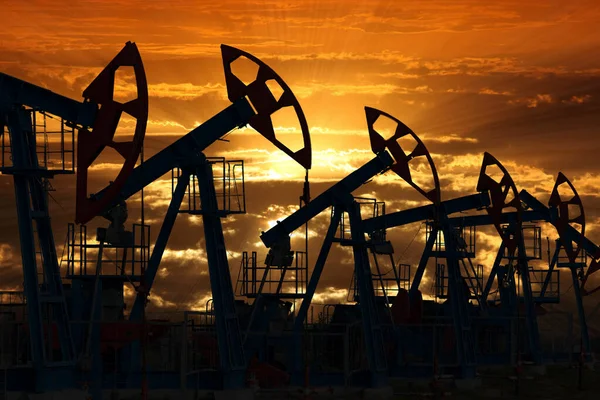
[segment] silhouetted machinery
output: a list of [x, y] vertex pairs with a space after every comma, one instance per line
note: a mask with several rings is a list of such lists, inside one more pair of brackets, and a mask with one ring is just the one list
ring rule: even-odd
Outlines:
[[[560, 265], [577, 272], [572, 273], [581, 331], [581, 353], [587, 361], [592, 361], [580, 288], [596, 268], [594, 260], [591, 265], [573, 261], [581, 248], [589, 254], [597, 254], [597, 248], [585, 238], [582, 204], [571, 183], [560, 173], [550, 200], [550, 208], [546, 208], [525, 191], [519, 192], [507, 171], [491, 154], [485, 153], [477, 188], [478, 194], [442, 201], [436, 168], [424, 145], [410, 129], [390, 115], [371, 108], [366, 109], [372, 148], [377, 157], [334, 185], [310, 203], [262, 234], [261, 239], [270, 250], [266, 260], [284, 260], [280, 250], [288, 251], [290, 234], [328, 207], [332, 207], [331, 221], [300, 307], [293, 324], [293, 337], [300, 338], [302, 332], [314, 334], [305, 327], [306, 314], [333, 242], [351, 246], [354, 256], [353, 300], [358, 302], [356, 307], [341, 304], [326, 306], [324, 318], [330, 325], [345, 324], [347, 330], [360, 320], [367, 362], [361, 365], [371, 373], [370, 385], [385, 385], [385, 376], [430, 376], [434, 374], [450, 374], [458, 378], [475, 378], [476, 366], [481, 364], [516, 365], [527, 363], [542, 366], [544, 361], [537, 318], [543, 311], [541, 304], [558, 301], [559, 272], [554, 270], [562, 247], [567, 246], [568, 259]], [[362, 221], [360, 205], [383, 211], [383, 204], [351, 196], [353, 192], [366, 181], [390, 168], [434, 204], [389, 214], [379, 213]], [[427, 240], [419, 265], [411, 281], [409, 272], [397, 269], [392, 257], [393, 249], [386, 237], [386, 229], [426, 220]], [[494, 265], [485, 283], [482, 267], [472, 265], [475, 254], [475, 226], [494, 225], [502, 240]], [[538, 221], [549, 222], [555, 226], [560, 236], [550, 269], [535, 269], [530, 261], [541, 258], [541, 241], [539, 228], [523, 224]], [[436, 301], [424, 301], [420, 287], [429, 259], [435, 259]], [[412, 162], [426, 161], [433, 176], [433, 188], [424, 188], [414, 181], [408, 165]], [[396, 122], [395, 132], [387, 141], [374, 127], [375, 120], [384, 117]], [[295, 372], [299, 378], [303, 362], [301, 341], [297, 339], [295, 356]], [[345, 376], [338, 381], [351, 382], [357, 371], [349, 369], [347, 361], [337, 370]], [[381, 272], [377, 258], [382, 255], [391, 258], [392, 267], [387, 274]], [[485, 210], [487, 215], [451, 216], [458, 212]], [[569, 185], [572, 195], [559, 198], [559, 185]], [[339, 339], [336, 349], [340, 353], [353, 351]], [[404, 150], [399, 141], [411, 137], [412, 147]], [[293, 264], [273, 264], [265, 268], [288, 268]], [[569, 204], [578, 206], [579, 212], [568, 214]], [[347, 213], [350, 227], [345, 227], [341, 213]], [[490, 299], [491, 291], [495, 287], [500, 299]], [[580, 223], [580, 231], [570, 226], [571, 222]], [[368, 251], [372, 256], [374, 271], [369, 265]], [[494, 166], [501, 175], [492, 177]], [[268, 296], [276, 296], [281, 285], [276, 285], [278, 290]], [[524, 204], [531, 205], [534, 210], [526, 210]], [[319, 381], [315, 371], [311, 381]]]
[[[146, 388], [147, 384], [179, 387], [180, 373], [174, 374], [174, 384], [148, 379], [140, 355], [140, 342], [149, 332], [140, 334], [143, 311], [177, 214], [183, 212], [202, 215], [213, 298], [215, 324], [219, 358], [218, 370], [204, 375], [204, 384], [216, 389], [236, 389], [245, 387], [246, 364], [220, 218], [245, 209], [230, 210], [231, 183], [243, 183], [243, 169], [229, 163], [219, 199], [215, 190], [213, 164], [226, 161], [207, 158], [202, 152], [210, 145], [235, 128], [250, 125], [308, 170], [311, 163], [311, 149], [306, 121], [299, 104], [290, 89], [274, 71], [250, 54], [225, 45], [221, 46], [229, 99], [233, 104], [135, 168], [144, 140], [148, 106], [147, 86], [142, 62], [134, 43], [128, 44], [84, 92], [85, 102], [77, 102], [4, 74], [0, 75], [1, 119], [9, 134], [12, 165], [4, 166], [1, 172], [14, 175], [22, 252], [32, 369], [10, 370], [20, 376], [10, 380], [9, 389], [31, 388], [29, 370], [35, 375], [34, 390], [39, 392], [77, 387], [80, 380], [88, 381], [96, 399], [107, 384], [102, 376], [107, 357], [102, 353], [103, 339], [109, 336], [118, 341], [128, 335], [128, 344], [119, 346], [117, 358], [121, 367], [117, 372], [125, 376], [123, 385]], [[110, 226], [97, 232], [97, 244], [87, 244], [85, 225], [80, 228], [80, 239], [77, 244], [74, 226], [69, 226], [68, 252], [70, 256], [67, 276], [72, 282], [69, 297], [64, 291], [49, 217], [47, 193], [48, 179], [57, 174], [74, 172], [73, 161], [68, 165], [69, 169], [56, 169], [40, 163], [36, 142], [39, 138], [34, 117], [35, 113], [50, 114], [62, 119], [62, 126], [78, 130], [76, 222], [82, 224], [100, 214], [110, 221]], [[127, 217], [126, 200], [171, 170], [177, 170], [177, 184], [153, 250], [149, 255], [149, 227], [140, 226], [131, 233], [123, 227]], [[111, 184], [97, 194], [87, 197], [87, 171], [106, 146], [116, 149], [125, 160], [121, 172]], [[304, 147], [293, 152], [276, 138], [270, 115], [285, 107], [291, 107], [296, 111], [302, 130]], [[137, 295], [125, 329], [109, 323], [124, 317], [121, 312], [113, 313], [113, 321], [97, 322], [106, 311], [105, 299], [107, 291], [116, 290], [122, 299], [124, 282], [133, 284]], [[123, 104], [113, 99], [115, 72], [121, 66], [133, 66], [135, 73], [138, 98]], [[259, 65], [258, 74], [253, 82], [246, 84], [232, 73], [231, 64], [242, 56]], [[118, 142], [113, 139], [123, 111], [137, 120], [134, 138], [128, 142]], [[103, 251], [109, 248], [120, 250], [123, 259], [113, 275], [103, 272]], [[88, 250], [96, 251], [95, 269], [88, 267]], [[181, 202], [186, 194], [192, 197], [190, 209], [182, 209]], [[53, 331], [57, 334], [59, 346], [46, 346]], [[277, 98], [269, 89], [274, 84], [282, 90]], [[36, 234], [41, 258], [36, 259]], [[198, 381], [186, 375], [183, 380]], [[75, 322], [90, 321], [84, 326]], [[74, 255], [76, 248], [80, 254], [77, 259]]]
[[[580, 247], [590, 254], [597, 254], [597, 248], [582, 235], [586, 223], [578, 216], [583, 214], [581, 202], [571, 183], [560, 173], [551, 196], [551, 208], [545, 207], [525, 191], [518, 192], [506, 169], [492, 155], [485, 153], [477, 189], [488, 196], [487, 203], [481, 202], [470, 207], [458, 207], [453, 204], [468, 204], [467, 198], [459, 198], [444, 202], [448, 213], [485, 207], [488, 215], [473, 215], [448, 218], [458, 245], [455, 251], [464, 256], [461, 268], [461, 277], [468, 298], [476, 307], [469, 306], [471, 318], [470, 329], [476, 329], [473, 347], [477, 352], [477, 364], [516, 364], [522, 361], [541, 365], [544, 361], [538, 330], [537, 315], [544, 312], [541, 304], [559, 302], [559, 274], [555, 269], [563, 243], [571, 243], [571, 256], [560, 265], [579, 270], [572, 274], [575, 297], [579, 312], [583, 351], [589, 362], [591, 353], [580, 288], [595, 269], [594, 260], [589, 267], [583, 262], [573, 263]], [[438, 262], [442, 254], [436, 253], [441, 246], [447, 248], [447, 242], [439, 246], [430, 228], [424, 254], [407, 295], [401, 287], [399, 280], [395, 278], [397, 297], [394, 306], [404, 304], [408, 311], [395, 313], [402, 322], [410, 321], [413, 326], [416, 314], [422, 322], [426, 316], [421, 295], [415, 298], [410, 292], [415, 293], [427, 262], [427, 254], [432, 251], [436, 259], [435, 282], [437, 299], [444, 299], [449, 294], [445, 282], [450, 278], [445, 265]], [[464, 232], [475, 232], [475, 227], [493, 225], [501, 236], [502, 242], [487, 281], [483, 282], [482, 268], [475, 269], [469, 259], [475, 255], [473, 236], [465, 237]], [[367, 233], [415, 222], [424, 219], [433, 219], [437, 215], [429, 205], [418, 209], [402, 211], [365, 220]], [[532, 260], [541, 259], [541, 239], [540, 228], [533, 225], [523, 226], [523, 222], [531, 223], [536, 221], [549, 222], [555, 226], [560, 236], [549, 269], [537, 269], [530, 265]], [[435, 367], [442, 368], [444, 363], [439, 354], [431, 354], [436, 346], [414, 346], [416, 338], [404, 342], [404, 349], [415, 357], [425, 348], [430, 354], [420, 359], [438, 360]], [[567, 184], [573, 194], [560, 201], [558, 197], [558, 186]], [[567, 204], [576, 204], [580, 212], [572, 217], [564, 211]], [[496, 166], [501, 174], [494, 180], [486, 172], [490, 166]], [[564, 222], [572, 220], [583, 222], [579, 231]], [[494, 300], [490, 296], [493, 286], [500, 298]], [[524, 205], [535, 205], [533, 210], [526, 210]], [[440, 329], [446, 340], [449, 334]], [[451, 312], [445, 317], [455, 318]]]
[[[85, 193], [85, 183], [89, 166], [105, 146], [114, 147], [126, 161], [112, 189], [113, 193], [119, 191], [126, 176], [133, 168], [140, 153], [146, 126], [148, 103], [146, 79], [140, 56], [134, 43], [127, 43], [125, 47], [84, 92], [85, 102], [75, 101], [7, 75], [0, 74], [0, 118], [3, 134], [7, 128], [8, 140], [3, 136], [3, 145], [9, 142], [10, 158], [3, 158], [2, 173], [12, 175], [15, 190], [24, 282], [27, 322], [24, 327], [30, 352], [20, 360], [31, 368], [11, 369], [8, 384], [17, 388], [31, 388], [37, 391], [75, 387], [77, 366], [81, 364], [83, 369], [88, 368], [82, 357], [84, 344], [80, 335], [82, 326], [69, 319], [74, 313], [72, 308], [85, 307], [84, 297], [69, 298], [62, 283], [58, 256], [50, 221], [47, 190], [50, 186], [49, 179], [56, 175], [74, 172], [74, 131], [78, 130], [78, 193]], [[114, 73], [121, 66], [132, 66], [135, 71], [139, 98], [123, 105], [113, 100]], [[48, 137], [40, 118], [45, 122], [47, 114], [60, 118], [60, 147], [58, 163], [48, 163]], [[122, 111], [137, 119], [134, 140], [117, 144], [113, 139]], [[77, 219], [90, 219], [94, 209], [111, 200], [107, 195], [103, 202], [91, 203], [86, 199], [78, 198]], [[72, 294], [84, 283], [74, 280]], [[64, 146], [70, 129], [70, 150]], [[99, 347], [97, 342], [91, 341], [92, 346]]]
[[[460, 378], [473, 378], [480, 364], [543, 364], [547, 356], [542, 349], [537, 318], [544, 312], [541, 304], [559, 301], [557, 267], [570, 269], [578, 310], [582, 360], [591, 361], [591, 350], [581, 296], [598, 291], [584, 288], [590, 274], [598, 270], [599, 248], [585, 237], [585, 221], [582, 202], [570, 181], [560, 173], [547, 208], [524, 190], [519, 193], [507, 170], [491, 154], [485, 153], [476, 194], [443, 201], [436, 167], [425, 145], [411, 129], [389, 114], [367, 107], [365, 111], [374, 158], [311, 200], [308, 186], [308, 170], [311, 166], [311, 142], [305, 115], [291, 90], [273, 70], [251, 54], [222, 44], [221, 48], [228, 94], [231, 105], [150, 158], [140, 161], [148, 116], [148, 90], [143, 64], [135, 44], [129, 42], [83, 93], [84, 101], [75, 101], [5, 74], [0, 74], [0, 127], [3, 155], [1, 173], [13, 176], [24, 282], [24, 293], [2, 292], [3, 325], [0, 352], [5, 367], [4, 384], [7, 391], [49, 392], [78, 388], [100, 400], [104, 390], [141, 388], [143, 397], [152, 388], [228, 391], [225, 396], [252, 396], [246, 389], [255, 378], [262, 387], [297, 385], [356, 385], [389, 391], [389, 376], [427, 376], [445, 373]], [[300, 208], [260, 236], [269, 251], [264, 266], [258, 266], [256, 253], [244, 254], [240, 273], [241, 293], [248, 301], [236, 300], [220, 219], [246, 211], [243, 161], [205, 156], [204, 151], [229, 132], [248, 124], [307, 170]], [[161, 321], [146, 318], [146, 305], [178, 213], [198, 214], [202, 217], [212, 296], [207, 312], [187, 311], [182, 321]], [[353, 258], [352, 304], [326, 305], [318, 323], [308, 321], [309, 310], [333, 243], [351, 247]], [[63, 275], [50, 221], [48, 195], [54, 175], [75, 173], [75, 134], [77, 130], [76, 223], [69, 226]], [[151, 252], [150, 227], [143, 221], [127, 230], [128, 210], [126, 201], [171, 171], [173, 188], [170, 203]], [[432, 204], [387, 214], [383, 202], [353, 196], [354, 191], [390, 169]], [[426, 245], [414, 276], [409, 265], [395, 263], [387, 229], [422, 221], [426, 224]], [[332, 215], [310, 278], [306, 251], [293, 252], [289, 235], [329, 208]], [[88, 196], [88, 172], [105, 148], [113, 148], [125, 160], [116, 178], [105, 189]], [[481, 266], [474, 265], [476, 228], [492, 225], [503, 240], [486, 283]], [[300, 124], [304, 147], [293, 151], [276, 136], [271, 116], [286, 106], [293, 108]], [[541, 235], [537, 221], [552, 223], [559, 235], [549, 269], [534, 269], [533, 261], [541, 259]], [[123, 104], [114, 97], [115, 74], [122, 67], [133, 67], [138, 97]], [[243, 57], [259, 67], [253, 81], [245, 82], [233, 73], [232, 64]], [[115, 134], [123, 112], [137, 121], [132, 140], [117, 141]], [[435, 300], [425, 299], [421, 287], [430, 260], [434, 260]], [[431, 188], [417, 182], [410, 170], [417, 164], [431, 172]], [[387, 139], [374, 128], [377, 120], [387, 118], [396, 124], [395, 132]], [[97, 229], [95, 240], [89, 239], [86, 224], [100, 215], [110, 223]], [[134, 289], [135, 301], [128, 315], [124, 312], [124, 287]], [[60, 123], [57, 133], [46, 130], [46, 119], [53, 117]], [[379, 266], [381, 255], [392, 264], [385, 274]], [[366, 219], [364, 211], [371, 206], [374, 212]], [[489, 171], [495, 167], [501, 174], [495, 178]], [[571, 190], [569, 196], [560, 193], [564, 186]], [[494, 290], [500, 301], [489, 298]]]

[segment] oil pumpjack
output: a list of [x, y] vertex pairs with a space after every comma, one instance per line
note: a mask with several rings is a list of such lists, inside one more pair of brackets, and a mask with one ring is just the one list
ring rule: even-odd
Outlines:
[[[212, 291], [220, 363], [217, 373], [204, 374], [210, 388], [235, 390], [245, 388], [246, 361], [236, 311], [221, 222], [230, 212], [228, 203], [218, 201], [213, 175], [213, 165], [218, 161], [207, 157], [201, 152], [232, 130], [248, 124], [308, 170], [311, 165], [310, 135], [302, 109], [288, 86], [271, 68], [250, 54], [223, 44], [221, 48], [229, 99], [234, 103], [166, 148], [136, 167], [143, 143], [148, 113], [148, 93], [143, 65], [135, 44], [129, 42], [84, 92], [84, 102], [78, 102], [4, 74], [0, 74], [0, 122], [8, 128], [12, 165], [3, 165], [2, 172], [13, 175], [17, 200], [28, 322], [30, 335], [32, 370], [36, 378], [33, 391], [40, 392], [78, 387], [76, 382], [83, 378], [96, 399], [100, 398], [105, 382], [103, 372], [106, 362], [102, 340], [107, 327], [116, 337], [114, 321], [97, 321], [106, 312], [106, 290], [117, 290], [122, 298], [123, 284], [133, 284], [137, 294], [126, 329], [129, 343], [119, 346], [120, 374], [125, 376], [124, 387], [142, 387], [143, 396], [156, 382], [148, 378], [150, 372], [140, 365], [140, 333], [132, 335], [131, 329], [142, 322], [144, 308], [177, 214], [183, 212], [202, 214]], [[62, 126], [78, 130], [77, 153], [76, 223], [83, 224], [100, 215], [110, 220], [110, 226], [97, 232], [97, 244], [88, 244], [84, 224], [80, 229], [80, 242], [76, 243], [74, 226], [69, 227], [68, 261], [67, 276], [72, 282], [69, 295], [65, 294], [50, 222], [46, 189], [49, 178], [60, 173], [74, 173], [74, 163], [69, 164], [70, 169], [53, 169], [40, 164], [37, 152], [34, 113], [50, 114], [61, 118]], [[135, 233], [127, 231], [124, 226], [127, 216], [126, 200], [171, 170], [178, 170], [177, 184], [152, 253], [149, 255], [149, 227], [138, 226], [142, 245], [136, 244]], [[125, 160], [116, 179], [100, 192], [87, 197], [88, 170], [105, 147], [113, 147]], [[276, 136], [270, 115], [285, 107], [294, 108], [301, 127], [304, 146], [296, 151], [289, 150]], [[116, 72], [122, 66], [134, 67], [138, 98], [123, 104], [112, 98]], [[255, 81], [246, 84], [233, 74], [231, 64], [243, 57], [259, 65]], [[135, 135], [130, 142], [116, 142], [114, 136], [122, 112], [136, 119]], [[115, 274], [104, 274], [102, 266], [103, 251], [108, 248], [120, 249], [124, 260]], [[58, 332], [60, 351], [44, 347], [52, 327]], [[193, 209], [180, 209], [185, 192], [195, 195]], [[96, 252], [96, 270], [87, 271], [87, 250]], [[17, 389], [26, 385], [24, 371], [10, 371], [23, 376], [12, 381]], [[276, 97], [268, 88], [274, 83], [282, 92]], [[35, 231], [42, 256], [36, 261]], [[228, 175], [222, 177], [227, 184], [237, 180]], [[73, 321], [88, 321], [86, 329]], [[174, 374], [176, 385], [180, 384], [180, 374]], [[222, 196], [231, 195], [226, 184]], [[184, 387], [190, 376], [182, 377]], [[74, 256], [76, 247], [80, 252], [79, 258]], [[124, 316], [118, 312], [115, 321]], [[197, 186], [189, 189], [190, 182]], [[141, 267], [135, 270], [136, 261]]]
[[[558, 229], [562, 242], [568, 233], [573, 242], [595, 254], [595, 247], [578, 231], [564, 226], [551, 211], [545, 214], [538, 211], [526, 210], [522, 203], [531, 204], [534, 200], [524, 191], [519, 193], [507, 170], [489, 153], [485, 152], [476, 194], [441, 202], [439, 182], [433, 161], [424, 145], [410, 129], [389, 114], [370, 108], [365, 108], [372, 146], [376, 157], [318, 196], [306, 207], [295, 212], [261, 235], [261, 239], [270, 250], [266, 260], [285, 260], [279, 253], [280, 249], [289, 249], [289, 235], [328, 207], [332, 207], [331, 221], [301, 305], [294, 318], [293, 335], [299, 339], [306, 330], [305, 322], [307, 310], [323, 270], [331, 245], [335, 242], [352, 246], [355, 257], [354, 286], [358, 303], [349, 324], [362, 320], [362, 326], [372, 330], [371, 334], [365, 334], [364, 349], [367, 356], [371, 386], [385, 385], [387, 373], [382, 373], [378, 381], [377, 372], [386, 369], [394, 376], [417, 376], [446, 373], [464, 379], [474, 378], [476, 365], [520, 365], [524, 362], [542, 366], [545, 360], [541, 350], [537, 320], [539, 305], [557, 300], [546, 293], [545, 287], [558, 285], [558, 276], [551, 267], [546, 270], [533, 269], [529, 262], [539, 257], [541, 249], [526, 246], [524, 221], [531, 223], [538, 221], [550, 222]], [[342, 219], [338, 202], [345, 201], [360, 209], [360, 200], [351, 193], [374, 176], [391, 169], [434, 204], [360, 220], [358, 211], [349, 223], [362, 226], [359, 231], [350, 230], [350, 235], [344, 236], [344, 228], [335, 236]], [[403, 274], [393, 268], [397, 296], [388, 296], [375, 258], [379, 254], [392, 255], [391, 243], [386, 242], [385, 229], [418, 221], [428, 221], [426, 246], [409, 290], [401, 290], [400, 278]], [[475, 255], [474, 238], [465, 237], [465, 232], [475, 232], [475, 226], [492, 225], [503, 240], [496, 261], [485, 283], [482, 268], [475, 268], [471, 260]], [[442, 318], [437, 333], [429, 331], [419, 285], [430, 258], [436, 258], [436, 287], [439, 298], [446, 300]], [[426, 190], [417, 184], [410, 174], [409, 163], [418, 157], [427, 162], [433, 175], [434, 187]], [[394, 134], [387, 140], [373, 128], [375, 121], [380, 117], [392, 119], [397, 127]], [[494, 284], [501, 293], [501, 307], [487, 299]], [[512, 344], [490, 354], [483, 348], [500, 341]], [[328, 320], [340, 322], [335, 315], [345, 313], [348, 306], [332, 304], [333, 316]], [[412, 136], [415, 148], [403, 149], [398, 141], [405, 136]], [[488, 215], [451, 216], [457, 212], [485, 210]], [[366, 253], [367, 249], [373, 254], [377, 270], [372, 272]], [[296, 349], [295, 373], [299, 375], [302, 357]], [[564, 208], [553, 193], [550, 208]], [[492, 167], [497, 167], [502, 174], [496, 180], [490, 176]], [[382, 349], [390, 350], [389, 342], [397, 350], [382, 355]], [[535, 230], [533, 242], [539, 243], [539, 230]], [[584, 318], [580, 319], [583, 333], [587, 330]], [[279, 268], [289, 268], [291, 261], [288, 257], [288, 265], [273, 265]], [[560, 174], [557, 185], [567, 182]], [[369, 284], [360, 284], [360, 279], [373, 281]], [[410, 362], [411, 357], [428, 361]], [[563, 219], [577, 218], [563, 213]], [[438, 264], [439, 258], [444, 258], [447, 264]], [[383, 293], [383, 299], [377, 299], [376, 292]], [[584, 282], [580, 279], [573, 283], [578, 286]], [[594, 271], [592, 263], [586, 274]], [[381, 311], [382, 303], [388, 311]], [[533, 284], [530, 277], [537, 277]]]

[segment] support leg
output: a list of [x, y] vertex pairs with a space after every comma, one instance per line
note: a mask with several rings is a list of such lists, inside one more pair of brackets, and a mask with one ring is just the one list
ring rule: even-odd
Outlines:
[[523, 239], [520, 240], [518, 252], [519, 265], [523, 289], [523, 294], [525, 306], [527, 330], [528, 338], [532, 360], [536, 365], [541, 365], [543, 361], [542, 353], [540, 344], [539, 331], [537, 322], [537, 318], [529, 274], [529, 267], [526, 259], [525, 246]]
[[202, 207], [202, 214], [206, 245], [209, 273], [213, 298], [219, 350], [220, 366], [223, 371], [224, 380], [223, 384], [225, 389], [237, 389], [245, 387], [245, 378], [246, 364], [242, 341], [242, 337], [235, 307], [235, 299], [228, 262], [227, 255], [213, 178], [212, 166], [204, 157], [204, 162], [197, 169], [197, 176], [200, 192]]
[[461, 378], [468, 379], [475, 377], [476, 358], [475, 353], [475, 347], [469, 315], [467, 294], [465, 290], [462, 277], [460, 273], [460, 267], [456, 250], [457, 246], [453, 231], [449, 224], [445, 224], [443, 228], [448, 274], [450, 301], [452, 309], [453, 322], [456, 341], [458, 360], [460, 367], [460, 374]]
[[556, 266], [558, 261], [558, 256], [560, 248], [560, 247], [557, 241], [555, 251], [554, 253], [548, 269], [548, 273], [541, 289], [540, 297], [544, 297], [552, 277], [552, 272]]
[[[160, 230], [145, 272], [143, 278], [143, 284], [146, 291], [150, 290], [157, 273], [165, 249], [170, 236], [189, 182], [190, 172], [185, 170], [179, 178]], [[129, 321], [137, 321], [141, 320], [142, 311], [145, 304], [145, 296], [143, 292], [138, 292], [129, 317]]]
[[493, 284], [495, 278], [498, 278], [497, 282], [499, 289], [501, 284], [501, 279], [498, 273], [498, 269], [500, 265], [505, 249], [505, 245], [503, 241], [495, 259], [494, 264], [490, 273], [483, 292], [481, 297], [483, 302], [487, 303], [490, 291]]
[[[151, 256], [148, 263], [148, 267], [144, 274], [142, 282], [143, 287], [137, 294], [129, 316], [129, 321], [136, 322], [141, 322], [146, 300], [146, 295], [152, 286], [175, 222], [188, 185], [190, 175], [189, 171], [182, 171], [182, 175], [178, 179], [177, 185], [173, 194], [159, 233]], [[125, 347], [122, 352], [122, 362], [124, 371], [135, 375], [141, 370], [140, 345], [140, 341], [134, 341], [130, 345]]]
[[[55, 387], [68, 386], [72, 383], [67, 379], [59, 380], [53, 379], [53, 373], [59, 373], [61, 368], [75, 364], [75, 350], [71, 333], [71, 329], [50, 220], [45, 179], [35, 174], [40, 167], [37, 160], [35, 131], [32, 124], [31, 111], [20, 108], [14, 108], [8, 114], [0, 116], [2, 119], [6, 118], [10, 136], [13, 167], [4, 171], [13, 174], [24, 280], [24, 288], [26, 295], [32, 363], [36, 372], [33, 387], [40, 391]], [[51, 345], [46, 347], [46, 335], [50, 336], [55, 323], [58, 331], [61, 353], [59, 361], [54, 359]], [[39, 243], [39, 253], [35, 242], [36, 230]], [[41, 265], [38, 265], [37, 253], [41, 255], [40, 259]], [[38, 274], [38, 267], [43, 271], [43, 275]], [[43, 276], [43, 281], [40, 286], [39, 276]], [[44, 328], [44, 318], [47, 322], [47, 329]]]
[[581, 334], [581, 345], [583, 346], [582, 350], [584, 353], [584, 362], [591, 362], [592, 360], [591, 349], [587, 324], [587, 322], [584, 310], [581, 291], [580, 284], [577, 273], [577, 267], [570, 267], [573, 284], [573, 288], [577, 305], [578, 315], [580, 324]]
[[380, 324], [375, 304], [374, 291], [364, 231], [358, 203], [354, 202], [348, 206], [347, 211], [350, 219], [355, 267], [355, 274], [359, 291], [361, 315], [362, 315], [364, 340], [367, 352], [367, 357], [369, 366], [371, 373], [371, 383], [372, 387], [383, 387], [388, 385], [388, 374], [385, 348]]
[[438, 232], [437, 228], [433, 227], [429, 237], [425, 245], [425, 248], [422, 254], [417, 270], [413, 279], [409, 293], [409, 298], [412, 302], [416, 297], [422, 279], [433, 247], [435, 243]]
[[341, 216], [341, 212], [338, 207], [334, 207], [333, 214], [324, 240], [303, 299], [294, 321], [293, 333], [294, 341], [292, 348], [294, 363], [294, 374], [292, 378], [292, 384], [302, 384], [304, 378], [302, 348], [303, 350], [303, 327], [312, 299], [314, 295], [333, 242], [334, 237], [339, 225]]

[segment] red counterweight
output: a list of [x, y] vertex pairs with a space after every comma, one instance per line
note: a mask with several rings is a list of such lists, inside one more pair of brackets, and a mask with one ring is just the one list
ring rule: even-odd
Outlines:
[[[222, 57], [229, 100], [233, 102], [243, 97], [248, 97], [257, 114], [250, 119], [249, 125], [306, 169], [311, 169], [311, 147], [310, 134], [305, 116], [299, 103], [292, 91], [279, 75], [266, 64], [251, 54], [227, 45], [221, 45]], [[271, 115], [285, 107], [293, 107], [298, 118], [304, 142], [304, 147], [294, 152], [279, 140], [276, 136]], [[247, 85], [232, 72], [232, 63], [242, 56], [258, 65], [259, 69], [255, 80]], [[276, 98], [269, 88], [268, 81], [275, 81], [283, 91], [280, 97]]]
[[[441, 200], [441, 192], [439, 180], [436, 168], [432, 158], [430, 154], [421, 140], [412, 130], [396, 118], [389, 114], [374, 108], [369, 107], [365, 107], [366, 116], [372, 151], [376, 154], [387, 148], [393, 157], [395, 162], [391, 169], [393, 171], [420, 193], [435, 204], [439, 204]], [[433, 187], [424, 188], [412, 179], [409, 162], [419, 157], [425, 157], [429, 166], [433, 179]], [[375, 129], [374, 125], [377, 120], [382, 117], [390, 120], [396, 123], [396, 128], [394, 133], [390, 138], [386, 139]], [[409, 136], [414, 140], [415, 144], [414, 148], [410, 149], [403, 149], [398, 141], [405, 136]]]
[[[148, 92], [146, 76], [140, 54], [134, 42], [127, 42], [125, 46], [118, 54], [83, 92], [83, 96], [87, 102], [94, 102], [100, 106], [91, 132], [86, 129], [79, 130], [77, 148], [76, 212], [75, 222], [83, 225], [99, 214], [117, 197], [127, 178], [134, 168], [141, 151], [145, 135], [148, 116]], [[100, 198], [89, 198], [87, 193], [88, 181], [88, 170], [106, 146], [116, 150], [124, 159], [123, 167], [114, 181]], [[124, 66], [129, 66], [134, 68], [137, 91], [137, 98], [124, 104], [114, 100], [115, 76], [117, 70]], [[120, 142], [115, 142], [114, 138], [119, 121], [123, 111], [136, 119], [135, 132], [132, 141]]]
[[[519, 198], [519, 194], [514, 181], [504, 166], [493, 156], [485, 151], [477, 185], [477, 191], [482, 192], [489, 192], [491, 200], [491, 206], [487, 208], [487, 212], [491, 217], [495, 227], [505, 244], [509, 254], [513, 254], [518, 245], [522, 231], [522, 216], [523, 208]], [[505, 231], [502, 227], [502, 215], [508, 208], [513, 208], [517, 214], [517, 220], [514, 232]], [[497, 166], [504, 176], [498, 181], [494, 180], [486, 169], [491, 166]]]
[[[564, 174], [559, 173], [553, 189], [548, 203], [550, 207], [554, 207], [558, 209], [558, 219], [556, 222], [556, 227], [563, 247], [571, 263], [575, 263], [580, 251], [580, 244], [585, 234], [585, 215], [582, 202], [574, 186]], [[570, 224], [578, 233], [577, 237], [573, 238], [565, 238], [566, 229]], [[565, 188], [569, 194], [565, 196], [565, 191], [561, 196], [559, 188]]]

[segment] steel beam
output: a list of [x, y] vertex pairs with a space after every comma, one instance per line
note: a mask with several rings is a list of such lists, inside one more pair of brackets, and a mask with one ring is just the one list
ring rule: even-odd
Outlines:
[[392, 165], [394, 161], [391, 156], [387, 151], [383, 151], [374, 158], [350, 174], [318, 196], [306, 205], [282, 221], [278, 221], [276, 225], [267, 231], [262, 233], [260, 237], [266, 247], [270, 248], [283, 237], [287, 236], [323, 211], [334, 204], [337, 197], [350, 195], [355, 190], [371, 179], [375, 176], [383, 172]]
[[92, 127], [96, 118], [96, 114], [99, 108], [97, 104], [90, 102], [82, 102], [76, 101], [43, 88], [0, 72], [0, 109], [4, 106], [12, 107], [16, 105], [26, 105], [62, 118], [65, 120], [78, 126], [87, 128]]
[[[364, 221], [365, 232], [370, 233], [375, 231], [404, 225], [425, 220], [433, 220], [436, 216], [436, 207], [433, 203], [429, 205], [423, 206], [366, 219]], [[475, 194], [445, 201], [441, 203], [441, 207], [447, 215], [459, 212], [482, 209], [490, 205], [491, 201], [487, 192]]]
[[[120, 193], [106, 208], [107, 210], [124, 201], [164, 175], [174, 168], [184, 166], [189, 160], [199, 156], [205, 149], [229, 132], [246, 125], [255, 112], [247, 99], [243, 98], [238, 100], [175, 142], [159, 152], [134, 169], [128, 178]], [[101, 197], [108, 187], [99, 192], [94, 196]]]

